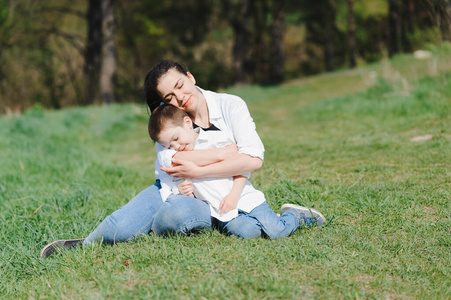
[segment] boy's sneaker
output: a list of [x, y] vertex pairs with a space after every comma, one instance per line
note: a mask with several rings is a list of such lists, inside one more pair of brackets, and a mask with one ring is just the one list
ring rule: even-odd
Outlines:
[[319, 212], [317, 210], [293, 204], [284, 204], [281, 208], [281, 212], [282, 216], [285, 212], [291, 212], [295, 214], [299, 219], [299, 221], [308, 227], [319, 226], [323, 225], [326, 221], [326, 218]]
[[47, 245], [41, 250], [40, 255], [41, 258], [46, 258], [52, 255], [56, 252], [63, 250], [61, 249], [66, 249], [75, 248], [83, 244], [84, 239], [74, 239], [72, 240], [58, 240], [51, 243]]

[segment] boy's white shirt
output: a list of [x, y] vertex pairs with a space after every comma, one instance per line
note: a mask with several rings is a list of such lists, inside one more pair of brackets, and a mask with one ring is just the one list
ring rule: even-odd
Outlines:
[[[266, 201], [263, 193], [255, 189], [248, 180], [242, 192], [236, 208], [225, 214], [220, 214], [219, 205], [223, 198], [230, 193], [233, 185], [233, 177], [227, 178], [211, 178], [191, 179], [194, 190], [195, 197], [206, 202], [210, 205], [211, 216], [221, 221], [225, 222], [229, 221], [238, 216], [238, 209], [249, 212], [257, 206]], [[224, 147], [234, 142], [229, 133], [215, 130], [205, 131], [199, 128], [196, 129], [199, 134], [194, 147], [194, 150], [210, 149]], [[160, 191], [161, 195], [179, 195], [178, 184], [184, 180], [170, 177], [160, 181], [161, 187]], [[157, 155], [161, 165], [165, 167], [169, 167], [173, 164], [170, 159], [164, 155]], [[169, 150], [174, 154], [177, 152], [174, 150]]]
[[[210, 91], [204, 90], [198, 87], [205, 97], [209, 113], [210, 122], [223, 132], [227, 132], [233, 138], [232, 141], [237, 144], [238, 152], [262, 159], [264, 159], [264, 147], [262, 142], [256, 131], [256, 127], [250, 114], [246, 104], [240, 97], [228, 94], [218, 93]], [[156, 142], [156, 150], [158, 158], [155, 163], [155, 176], [162, 182], [171, 182], [173, 178], [159, 168], [161, 168], [160, 157], [162, 161], [171, 161], [175, 152], [165, 148]], [[160, 189], [160, 193], [164, 202], [171, 193], [172, 195], [172, 191], [165, 189]], [[250, 204], [248, 207], [239, 208], [249, 213], [255, 206]], [[249, 179], [250, 173], [242, 174]], [[260, 204], [264, 202], [264, 196], [262, 200]]]

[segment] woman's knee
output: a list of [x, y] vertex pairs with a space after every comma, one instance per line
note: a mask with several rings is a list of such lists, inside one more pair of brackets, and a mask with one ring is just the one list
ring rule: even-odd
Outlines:
[[210, 210], [208, 204], [195, 198], [184, 196], [174, 196], [169, 198], [162, 206], [156, 215], [153, 224], [152, 229], [157, 235], [176, 233], [188, 234], [195, 231], [211, 228], [211, 223]]

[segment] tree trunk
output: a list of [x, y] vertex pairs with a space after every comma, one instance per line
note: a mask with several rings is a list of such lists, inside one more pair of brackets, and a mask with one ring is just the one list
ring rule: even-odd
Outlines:
[[328, 10], [326, 13], [327, 20], [326, 21], [326, 30], [325, 53], [325, 67], [327, 71], [331, 71], [334, 69], [333, 64], [333, 44], [335, 33], [336, 6], [335, 0], [328, 0]]
[[435, 24], [440, 31], [439, 39], [441, 44], [445, 39], [451, 41], [451, 0], [426, 0], [428, 6], [427, 10], [429, 14], [430, 18]]
[[405, 0], [406, 10], [407, 16], [408, 30], [409, 34], [414, 34], [414, 1], [412, 0]]
[[267, 83], [268, 79], [267, 74], [269, 73], [268, 66], [265, 64], [264, 59], [265, 50], [264, 35], [267, 31], [266, 30], [266, 25], [267, 9], [265, 1], [261, 1], [251, 0], [251, 11], [253, 12], [254, 26], [254, 39], [253, 43], [251, 69], [252, 77], [253, 81], [261, 83], [266, 81]]
[[389, 2], [389, 33], [390, 31], [389, 38], [389, 55], [390, 57], [394, 55], [395, 54], [399, 53], [398, 40], [398, 0], [388, 0]]
[[93, 104], [99, 93], [99, 81], [101, 65], [102, 47], [102, 6], [101, 0], [89, 0], [88, 13], [87, 11], [88, 33], [85, 55], [85, 64], [84, 68], [85, 78], [85, 99], [82, 100], [82, 104]]
[[444, 32], [443, 35], [446, 40], [451, 41], [451, 1], [449, 0], [444, 2], [444, 16], [445, 20], [444, 22], [445, 24], [443, 32]]
[[403, 0], [402, 16], [401, 33], [401, 38], [403, 50], [405, 52], [411, 52], [412, 50], [412, 46], [411, 44], [409, 35], [415, 34], [414, 33], [414, 21], [413, 0]]
[[271, 43], [270, 70], [270, 82], [273, 84], [281, 83], [283, 81], [284, 73], [284, 61], [283, 50], [284, 28], [284, 14], [283, 10], [284, 4], [284, 0], [274, 0], [273, 9], [272, 15], [273, 15], [272, 33], [271, 38], [272, 42]]
[[113, 4], [114, 0], [102, 0], [102, 10], [103, 14], [102, 27], [103, 36], [102, 55], [100, 82], [100, 88], [103, 102], [107, 104], [115, 102], [114, 89], [114, 83], [117, 67], [115, 39], [114, 37], [115, 31], [115, 22], [113, 10]]
[[347, 0], [348, 8], [348, 47], [350, 62], [350, 67], [352, 68], [356, 67], [356, 55], [355, 34], [355, 26], [354, 5], [354, 0]]
[[236, 84], [242, 84], [246, 83], [250, 74], [249, 73], [248, 63], [251, 36], [250, 21], [251, 10], [250, 5], [251, 0], [247, 0], [242, 2], [238, 8], [233, 10], [236, 14], [230, 17], [230, 21], [234, 32], [233, 59], [233, 70]]

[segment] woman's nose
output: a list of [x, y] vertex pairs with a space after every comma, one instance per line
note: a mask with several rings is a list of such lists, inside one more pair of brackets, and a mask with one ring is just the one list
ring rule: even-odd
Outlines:
[[177, 91], [176, 93], [175, 91], [175, 96], [177, 100], [178, 102], [179, 100], [179, 102], [183, 100], [183, 96], [184, 97], [182, 92], [181, 91]]

